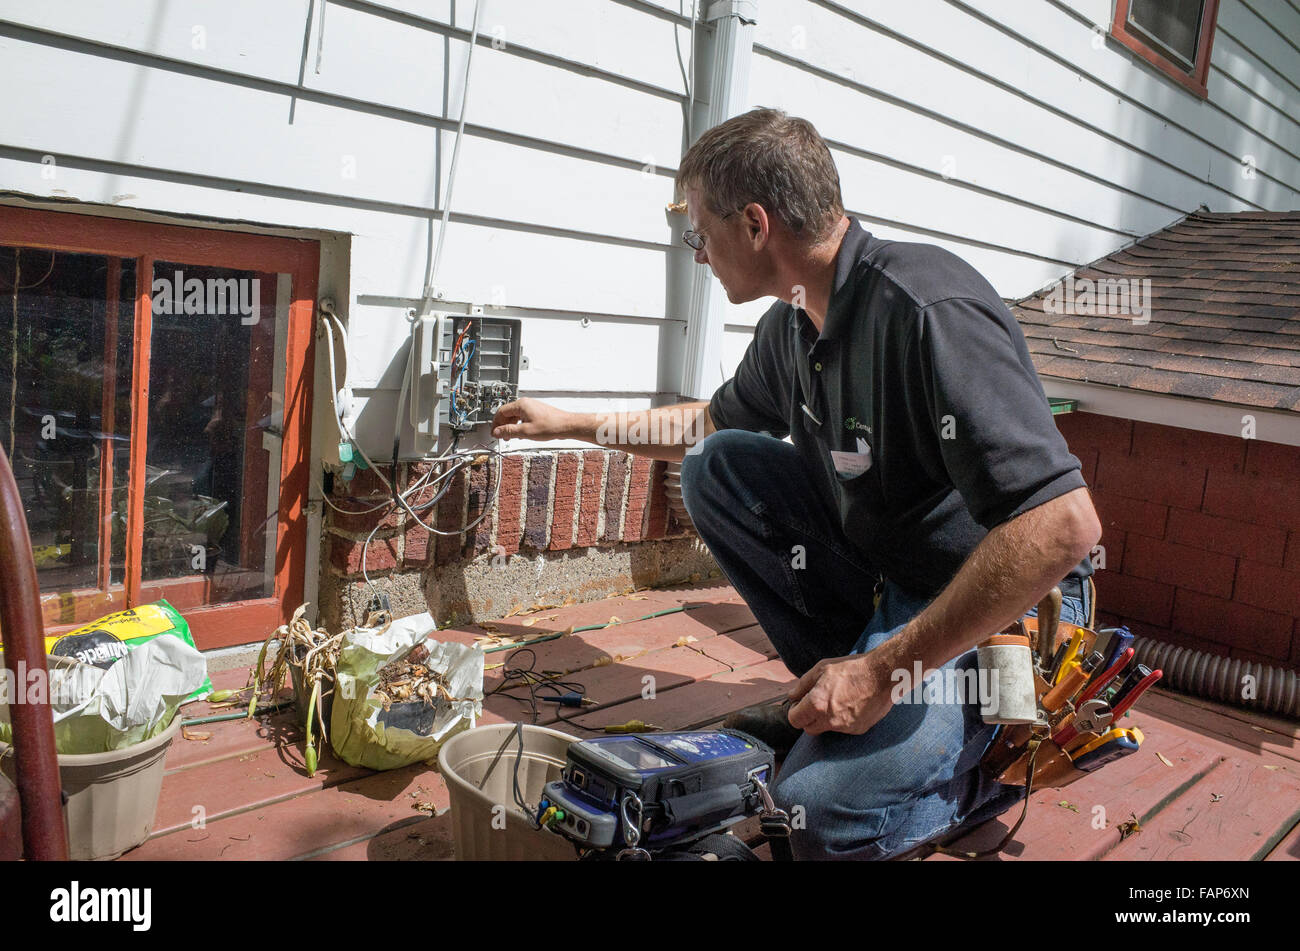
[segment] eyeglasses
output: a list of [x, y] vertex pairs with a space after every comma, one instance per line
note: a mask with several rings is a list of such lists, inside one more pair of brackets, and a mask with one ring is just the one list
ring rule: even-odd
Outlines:
[[[682, 237], [683, 241], [691, 248], [697, 251], [703, 249], [705, 244], [705, 236], [703, 231], [689, 229], [683, 232]], [[737, 213], [733, 211], [716, 220], [720, 222]]]

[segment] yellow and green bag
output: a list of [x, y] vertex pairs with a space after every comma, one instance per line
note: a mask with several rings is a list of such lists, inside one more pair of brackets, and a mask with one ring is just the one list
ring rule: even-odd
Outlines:
[[[105, 670], [134, 648], [161, 636], [175, 636], [191, 647], [195, 646], [186, 621], [180, 613], [165, 600], [160, 601], [108, 615], [68, 632], [45, 638], [46, 654], [69, 657]], [[186, 703], [207, 697], [214, 690], [210, 678], [206, 677], [199, 689], [185, 699]]]

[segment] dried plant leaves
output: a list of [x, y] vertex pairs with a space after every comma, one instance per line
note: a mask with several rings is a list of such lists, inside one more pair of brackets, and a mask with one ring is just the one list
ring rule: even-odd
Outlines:
[[1141, 832], [1141, 825], [1135, 813], [1131, 813], [1130, 818], [1118, 824], [1117, 828], [1120, 834], [1121, 841]]

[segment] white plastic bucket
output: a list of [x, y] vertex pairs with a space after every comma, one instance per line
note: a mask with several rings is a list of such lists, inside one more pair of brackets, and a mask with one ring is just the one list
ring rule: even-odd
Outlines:
[[[57, 758], [62, 788], [66, 798], [64, 809], [68, 835], [69, 858], [75, 860], [110, 860], [146, 841], [152, 831], [164, 773], [166, 754], [181, 725], [182, 715], [178, 710], [167, 730], [147, 740], [119, 750], [89, 754], [59, 754]], [[6, 776], [14, 780], [14, 756], [3, 756], [8, 747], [0, 742], [0, 763]], [[61, 658], [47, 657], [47, 663], [60, 664]]]
[[[146, 841], [152, 829], [162, 784], [166, 752], [180, 728], [182, 718], [179, 711], [169, 727], [160, 734], [143, 742], [119, 750], [90, 754], [58, 754], [61, 784], [67, 800], [64, 810], [67, 823], [69, 858], [75, 860], [110, 860]], [[13, 759], [4, 756], [4, 772], [12, 778]], [[7, 748], [0, 742], [0, 754]]]
[[[524, 801], [536, 806], [547, 783], [559, 779], [569, 745], [578, 738], [544, 727], [523, 725], [523, 754], [519, 755], [519, 738], [512, 736], [516, 724], [490, 724], [456, 734], [444, 743], [438, 753], [439, 769], [449, 788], [455, 859], [460, 860], [573, 860], [577, 857], [573, 845], [555, 833], [533, 828], [514, 802], [516, 763], [519, 789]], [[493, 768], [492, 764], [506, 739], [511, 739]]]

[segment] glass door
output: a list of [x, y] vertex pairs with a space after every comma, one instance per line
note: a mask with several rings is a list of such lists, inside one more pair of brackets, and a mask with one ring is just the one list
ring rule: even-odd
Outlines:
[[313, 242], [0, 207], [0, 433], [24, 498], [49, 633], [105, 614], [164, 598], [185, 615], [201, 648], [260, 641], [300, 603], [305, 572], [306, 457], [317, 245]]

